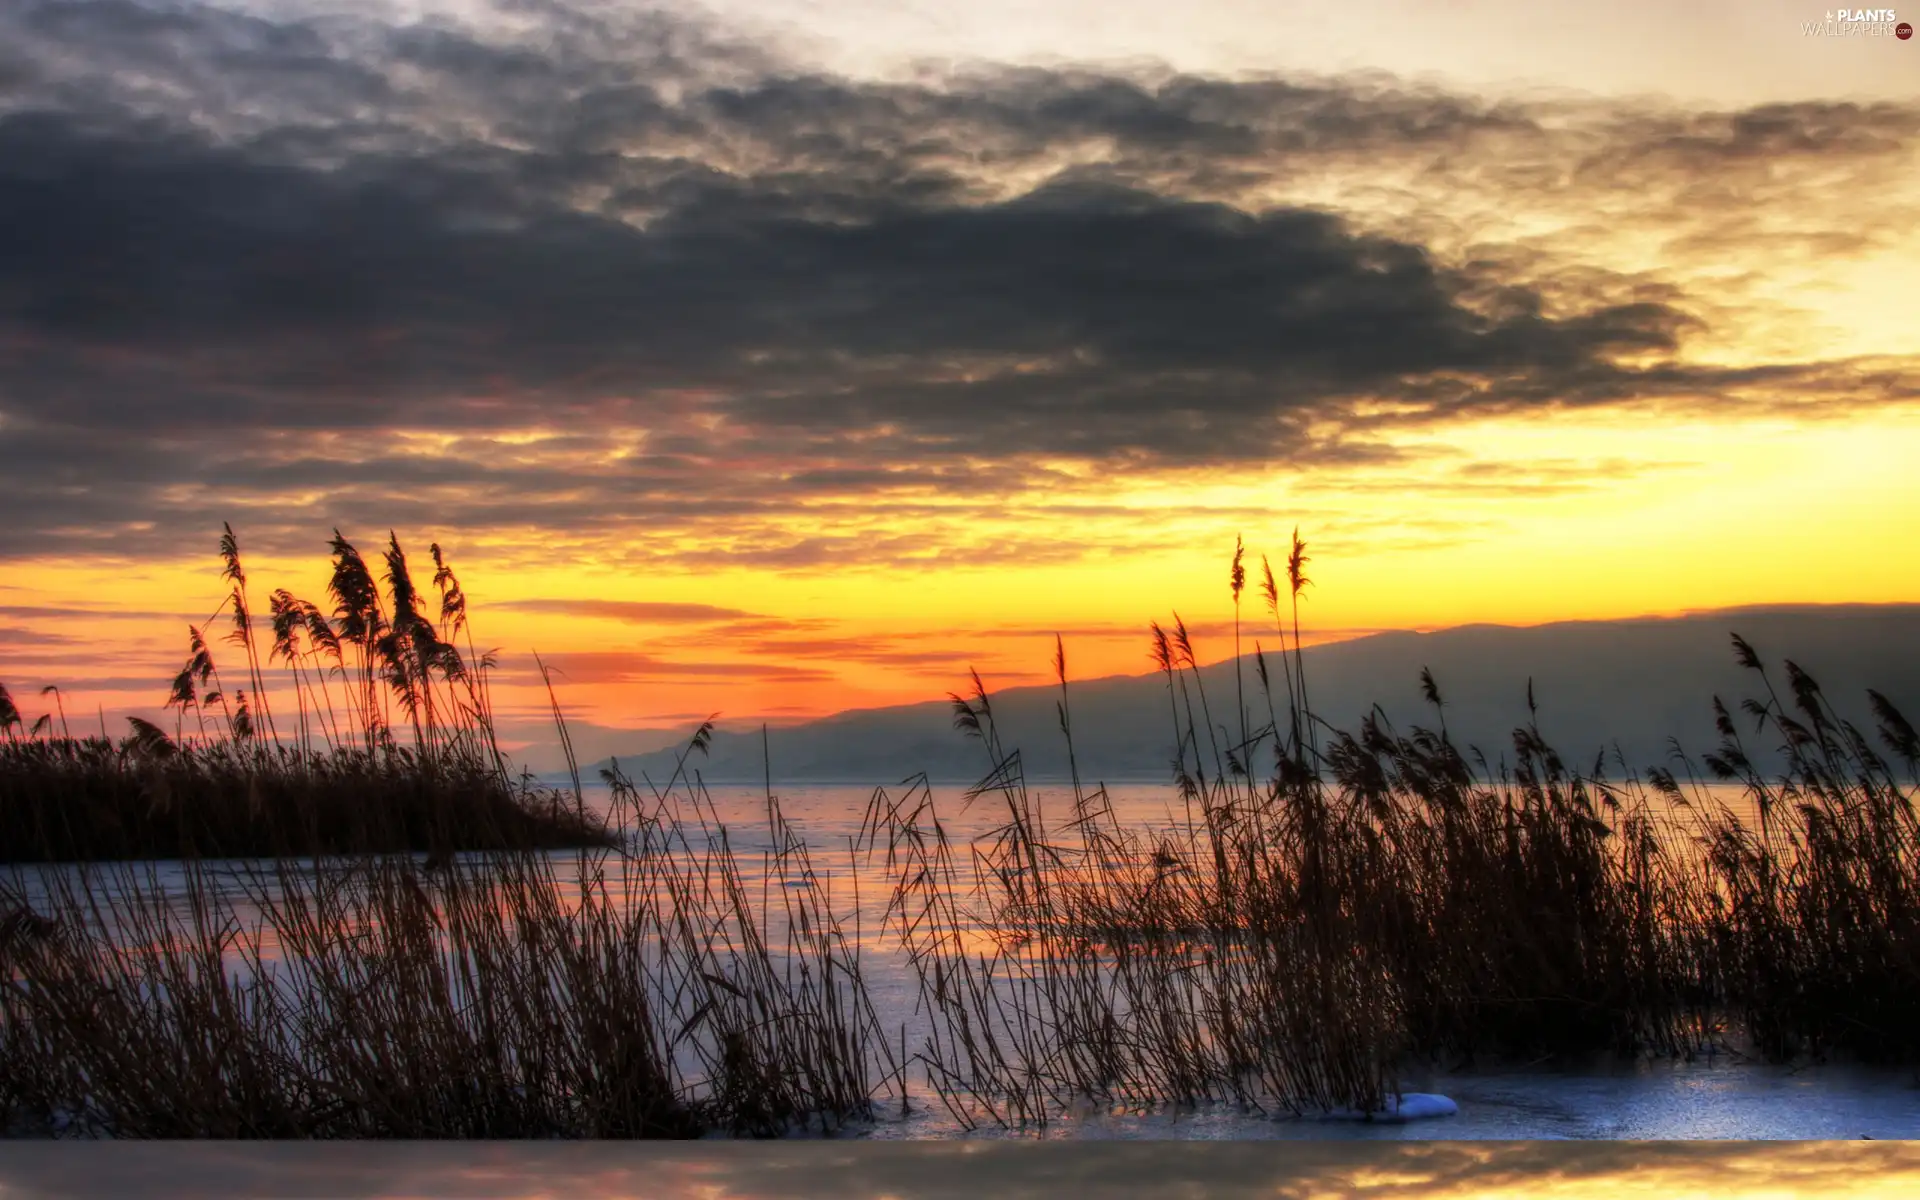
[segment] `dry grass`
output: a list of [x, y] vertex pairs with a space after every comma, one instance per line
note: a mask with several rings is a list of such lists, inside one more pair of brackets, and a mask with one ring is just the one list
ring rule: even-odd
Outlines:
[[[1807, 674], [1788, 663], [1790, 712], [1744, 641], [1734, 645], [1768, 695], [1746, 709], [1788, 755], [1783, 776], [1761, 777], [1718, 700], [1725, 743], [1703, 762], [1720, 780], [1742, 782], [1759, 828], [1662, 767], [1609, 779], [1604, 759], [1578, 772], [1543, 740], [1529, 713], [1500, 769], [1450, 740], [1438, 681], [1421, 676], [1438, 727], [1395, 731], [1377, 711], [1352, 732], [1327, 727], [1311, 710], [1297, 617], [1307, 558], [1296, 534], [1282, 582], [1263, 561], [1264, 589], [1279, 640], [1280, 686], [1256, 642], [1259, 723], [1236, 686], [1237, 714], [1216, 720], [1184, 622], [1153, 628], [1153, 654], [1166, 679], [1184, 821], [1157, 835], [1118, 823], [1102, 788], [1085, 789], [1073, 766], [1073, 808], [1049, 823], [1025, 781], [1018, 750], [1003, 745], [984, 686], [954, 700], [957, 727], [983, 743], [991, 769], [965, 799], [996, 804], [1006, 820], [973, 846], [952, 845], [924, 779], [873, 797], [861, 845], [898, 880], [888, 917], [907, 948], [933, 1028], [914, 1057], [959, 1119], [1030, 1125], [1085, 1103], [1134, 1107], [1227, 1100], [1265, 1111], [1378, 1110], [1407, 1060], [1575, 1060], [1600, 1052], [1686, 1056], [1738, 1046], [1777, 1059], [1837, 1053], [1877, 1061], [1920, 1063], [1920, 872], [1913, 801], [1920, 738], [1887, 700], [1872, 695], [1881, 740], [1906, 767], [1904, 777], [1829, 706]], [[1065, 654], [1057, 648], [1061, 730], [1071, 743]], [[1237, 545], [1228, 582], [1238, 611], [1244, 550]]]
[[[396, 537], [385, 552], [384, 594], [363, 557], [335, 531], [331, 616], [282, 590], [273, 594], [264, 665], [236, 537], [228, 526], [219, 546], [229, 593], [209, 621], [189, 628], [189, 655], [166, 700], [176, 722], [172, 733], [134, 717], [125, 739], [71, 737], [57, 689], [58, 735], [50, 712], [22, 736], [20, 713], [3, 686], [0, 696], [0, 861], [253, 856], [361, 851], [574, 847], [607, 844], [610, 834], [580, 808], [577, 780], [572, 797], [511, 773], [496, 737], [488, 680], [494, 657], [474, 648], [464, 595], [438, 544], [432, 546], [439, 618], [428, 618]], [[225, 680], [206, 632], [224, 618], [241, 662]], [[268, 674], [276, 662], [294, 712], [276, 714], [269, 704]]]
[[0, 1107], [33, 1129], [64, 1120], [121, 1137], [691, 1137], [714, 1128], [763, 1137], [864, 1117], [890, 1062], [859, 973], [856, 949], [842, 933], [796, 842], [788, 838], [766, 866], [785, 912], [756, 903], [697, 782], [642, 793], [616, 771], [611, 777], [618, 823], [631, 834], [620, 847], [555, 855], [524, 848], [453, 858], [425, 869], [409, 857], [367, 855], [240, 865], [234, 877], [190, 859], [170, 887], [156, 864], [83, 865], [61, 874], [17, 872], [0, 899], [0, 1020]]
[[[1784, 664], [1785, 701], [1754, 649], [1734, 639], [1760, 695], [1740, 706], [1752, 735], [1716, 700], [1723, 743], [1700, 760], [1704, 772], [1741, 788], [1755, 823], [1714, 799], [1685, 759], [1645, 772], [1573, 768], [1542, 739], [1531, 713], [1497, 768], [1449, 737], [1440, 682], [1422, 673], [1435, 727], [1394, 730], [1378, 712], [1347, 732], [1313, 714], [1297, 618], [1307, 547], [1295, 537], [1281, 578], [1261, 562], [1277, 653], [1254, 642], [1256, 688], [1210, 697], [1185, 623], [1152, 629], [1167, 692], [1181, 813], [1155, 832], [1119, 822], [1102, 787], [1079, 778], [1065, 645], [1055, 645], [1059, 726], [1070, 747], [1071, 799], [1048, 814], [998, 724], [985, 686], [953, 699], [956, 725], [981, 743], [988, 770], [963, 803], [992, 805], [997, 824], [968, 844], [955, 841], [924, 778], [875, 792], [852, 855], [893, 883], [885, 919], [918, 988], [914, 1046], [874, 1012], [857, 928], [847, 937], [803, 843], [767, 790], [773, 848], [756, 894], [691, 763], [707, 744], [704, 726], [662, 788], [608, 771], [620, 844], [555, 857], [538, 849], [548, 824], [501, 825], [491, 854], [416, 862], [363, 852], [303, 864], [288, 853], [299, 842], [377, 842], [370, 829], [320, 830], [321, 797], [397, 781], [500, 779], [483, 718], [450, 730], [447, 712], [485, 713], [483, 682], [467, 690], [438, 633], [401, 644], [348, 568], [330, 652], [351, 738], [314, 749], [304, 714], [294, 748], [230, 728], [225, 739], [188, 746], [148, 729], [118, 748], [35, 736], [10, 746], [14, 765], [94, 757], [75, 778], [111, 781], [172, 826], [134, 836], [184, 849], [184, 904], [165, 901], [151, 863], [15, 874], [0, 915], [0, 1103], [38, 1120], [63, 1107], [122, 1134], [253, 1136], [647, 1136], [720, 1128], [761, 1135], [858, 1118], [918, 1073], [961, 1125], [1039, 1126], [1074, 1108], [1230, 1102], [1271, 1114], [1382, 1108], [1407, 1062], [1743, 1050], [1778, 1059], [1831, 1055], [1920, 1064], [1920, 830], [1914, 807], [1920, 735], [1876, 693], [1874, 738], [1842, 719], [1803, 670]], [[245, 905], [232, 904], [199, 854], [256, 819], [277, 858], [244, 874]], [[394, 746], [373, 685], [381, 679], [407, 716], [412, 745]], [[51, 839], [71, 814], [54, 805], [8, 836]], [[1780, 746], [1787, 767], [1771, 777], [1755, 769], [1751, 738]], [[131, 811], [116, 793], [67, 805], [74, 813]], [[1245, 552], [1236, 546], [1229, 583], [1238, 614]], [[262, 778], [315, 790], [265, 795]], [[393, 844], [448, 844], [432, 829]]]

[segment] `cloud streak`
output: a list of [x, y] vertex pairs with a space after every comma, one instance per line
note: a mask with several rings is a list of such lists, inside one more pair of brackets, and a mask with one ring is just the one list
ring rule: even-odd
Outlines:
[[489, 607], [494, 609], [575, 617], [588, 617], [643, 625], [701, 624], [751, 618], [755, 615], [742, 610], [696, 603], [647, 602], [611, 600], [533, 598], [517, 600], [496, 601]]

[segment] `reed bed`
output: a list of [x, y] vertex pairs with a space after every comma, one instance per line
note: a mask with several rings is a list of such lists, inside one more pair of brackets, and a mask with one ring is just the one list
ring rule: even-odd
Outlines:
[[[703, 726], [663, 787], [608, 769], [614, 843], [560, 855], [541, 851], [534, 826], [505, 829], [483, 855], [292, 857], [293, 834], [268, 830], [275, 858], [241, 868], [245, 905], [234, 905], [201, 857], [184, 859], [184, 909], [135, 863], [46, 877], [18, 867], [0, 912], [0, 1104], [39, 1122], [60, 1110], [119, 1134], [251, 1136], [681, 1136], [716, 1128], [757, 1135], [846, 1127], [921, 1082], [961, 1127], [1036, 1128], [1075, 1111], [1228, 1103], [1259, 1114], [1382, 1113], [1408, 1064], [1737, 1053], [1784, 1061], [1833, 1056], [1920, 1065], [1920, 862], [1914, 805], [1920, 736], [1887, 698], [1871, 692], [1872, 735], [1849, 722], [1795, 663], [1772, 667], [1736, 635], [1756, 695], [1732, 707], [1714, 700], [1722, 741], [1708, 754], [1639, 770], [1601, 755], [1581, 770], [1543, 740], [1529, 686], [1526, 721], [1495, 760], [1452, 741], [1440, 682], [1422, 673], [1433, 726], [1396, 730], [1378, 710], [1347, 731], [1313, 712], [1297, 614], [1309, 559], [1297, 533], [1279, 576], [1263, 559], [1259, 588], [1273, 622], [1229, 696], [1209, 694], [1185, 623], [1152, 626], [1152, 653], [1166, 686], [1178, 811], [1158, 830], [1120, 822], [1104, 786], [1079, 778], [1065, 646], [1056, 642], [1059, 729], [1069, 746], [1070, 794], [1047, 812], [979, 679], [952, 700], [956, 727], [981, 743], [986, 773], [960, 800], [996, 814], [988, 833], [960, 842], [925, 777], [874, 791], [847, 873], [888, 880], [883, 935], [912, 982], [915, 1011], [881, 1018], [868, 991], [876, 960], [857, 923], [849, 936], [804, 842], [767, 786], [768, 854], [754, 888], [696, 770], [710, 730]], [[246, 778], [263, 749], [237, 734], [199, 749], [141, 730], [130, 746], [89, 750], [149, 772], [191, 753]], [[424, 722], [414, 747], [332, 745], [298, 770], [411, 752], [415, 779], [446, 768], [461, 741]], [[1228, 576], [1237, 619], [1248, 576], [1238, 545]], [[1734, 812], [1705, 781], [1737, 786], [1747, 812]], [[300, 805], [259, 804], [269, 827]], [[1785, 764], [1763, 773], [1762, 747]]]
[[[283, 590], [273, 592], [264, 631], [255, 617], [236, 537], [229, 525], [219, 543], [227, 594], [208, 621], [188, 628], [188, 655], [167, 696], [173, 732], [136, 717], [126, 737], [73, 737], [57, 687], [44, 688], [56, 706], [27, 727], [11, 694], [0, 684], [0, 861], [254, 856], [329, 852], [574, 847], [606, 844], [612, 835], [580, 805], [577, 768], [573, 795], [512, 773], [497, 738], [488, 680], [495, 658], [474, 646], [464, 591], [437, 543], [431, 547], [438, 615], [431, 618], [397, 538], [390, 537], [380, 581], [360, 551], [334, 531], [330, 615]], [[215, 623], [225, 621], [236, 659], [223, 670], [213, 651]], [[556, 702], [555, 719], [571, 765], [571, 746]]]
[[170, 896], [152, 864], [88, 864], [53, 878], [18, 868], [0, 899], [0, 1100], [19, 1128], [103, 1132], [122, 1137], [691, 1137], [714, 1129], [763, 1137], [860, 1120], [894, 1072], [858, 967], [858, 948], [845, 936], [796, 839], [783, 840], [764, 866], [785, 907], [755, 902], [702, 788], [682, 778], [644, 792], [614, 769], [610, 777], [623, 844], [559, 855], [520, 848], [454, 858], [425, 870], [411, 857], [372, 854], [240, 864], [226, 887], [206, 862], [187, 860]]
[[525, 778], [505, 779], [486, 762], [446, 757], [427, 768], [408, 747], [371, 751], [349, 748], [303, 754], [287, 746], [251, 750], [218, 743], [160, 750], [131, 737], [117, 744], [94, 738], [0, 742], [0, 862], [172, 858], [230, 858], [348, 851], [448, 851], [519, 846], [565, 848], [604, 843], [611, 835], [597, 818], [581, 810], [573, 794]]
[[[1577, 771], [1541, 737], [1530, 687], [1527, 720], [1498, 766], [1451, 741], [1438, 682], [1422, 673], [1436, 727], [1396, 731], [1376, 708], [1353, 732], [1331, 728], [1312, 711], [1297, 621], [1307, 548], [1296, 536], [1281, 579], [1261, 563], [1279, 652], [1255, 643], [1253, 691], [1238, 679], [1231, 709], [1208, 695], [1185, 623], [1153, 627], [1153, 656], [1166, 681], [1182, 813], [1159, 833], [1120, 825], [1103, 789], [1073, 778], [1070, 810], [1046, 818], [976, 676], [971, 696], [953, 696], [957, 728], [981, 741], [990, 769], [963, 802], [993, 804], [1005, 822], [970, 846], [952, 844], [925, 779], [873, 794], [860, 845], [897, 880], [887, 915], [907, 951], [932, 1028], [913, 1057], [958, 1119], [1027, 1126], [1088, 1105], [1126, 1109], [1225, 1101], [1263, 1112], [1383, 1111], [1408, 1062], [1577, 1061], [1599, 1053], [1690, 1057], [1722, 1051], [1786, 1060], [1835, 1054], [1879, 1062], [1920, 1063], [1920, 863], [1915, 842], [1915, 730], [1883, 695], [1869, 695], [1886, 755], [1834, 709], [1807, 673], [1787, 662], [1789, 706], [1755, 651], [1736, 635], [1733, 649], [1764, 695], [1741, 706], [1760, 738], [1786, 756], [1783, 774], [1762, 775], [1725, 704], [1715, 699], [1723, 743], [1700, 761], [1711, 778], [1740, 784], [1758, 826], [1715, 799], [1685, 756], [1641, 774], [1603, 756]], [[1066, 653], [1057, 642], [1058, 718], [1074, 764]], [[1239, 546], [1229, 576], [1236, 612], [1247, 581]]]

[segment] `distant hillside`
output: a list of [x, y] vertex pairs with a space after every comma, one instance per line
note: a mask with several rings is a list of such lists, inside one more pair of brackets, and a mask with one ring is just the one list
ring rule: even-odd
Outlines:
[[[1728, 635], [1736, 631], [1752, 643], [1784, 692], [1784, 660], [1792, 659], [1812, 674], [1844, 714], [1869, 729], [1865, 689], [1878, 689], [1920, 724], [1920, 605], [1847, 605], [1740, 609], [1683, 616], [1512, 627], [1479, 624], [1427, 634], [1392, 632], [1305, 650], [1307, 691], [1315, 711], [1337, 727], [1351, 729], [1377, 703], [1397, 726], [1435, 725], [1435, 714], [1420, 696], [1419, 671], [1431, 667], [1447, 704], [1446, 719], [1454, 740], [1482, 747], [1490, 761], [1510, 753], [1511, 730], [1526, 720], [1526, 688], [1532, 678], [1542, 731], [1570, 762], [1584, 766], [1616, 742], [1636, 769], [1667, 762], [1670, 737], [1696, 756], [1717, 744], [1709, 700], [1762, 694], [1760, 679], [1735, 664]], [[951, 703], [943, 699], [908, 706], [854, 711], [769, 732], [774, 781], [886, 784], [923, 771], [939, 780], [972, 780], [988, 766], [982, 747], [953, 729]], [[1149, 674], [1069, 682], [1075, 748], [1084, 778], [1166, 780], [1174, 742], [1165, 677]], [[1030, 777], [1064, 777], [1068, 764], [1054, 709], [1058, 688], [1028, 686], [990, 694], [1004, 740], [1021, 748]], [[708, 758], [692, 760], [710, 782], [750, 782], [764, 777], [761, 737], [756, 733], [717, 733]], [[1214, 723], [1234, 727], [1234, 663], [1226, 660], [1201, 671]], [[628, 773], [670, 774], [674, 750], [620, 757]], [[1250, 723], [1261, 724], [1267, 706], [1249, 654], [1242, 661]], [[1277, 659], [1268, 654], [1275, 689], [1282, 688]]]

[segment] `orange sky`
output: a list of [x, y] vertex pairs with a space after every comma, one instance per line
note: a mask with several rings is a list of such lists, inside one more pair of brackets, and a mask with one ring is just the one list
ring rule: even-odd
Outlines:
[[[1209, 659], [1231, 651], [1226, 569], [1235, 536], [1279, 559], [1297, 525], [1314, 555], [1303, 619], [1312, 639], [1390, 628], [1619, 616], [1764, 602], [1904, 601], [1920, 596], [1920, 381], [1909, 297], [1920, 274], [1920, 108], [1911, 101], [1920, 48], [1887, 38], [1809, 39], [1796, 5], [1646, 6], [1545, 18], [1537, 5], [1320, 6], [1300, 19], [1223, 0], [1165, 13], [1122, 5], [1096, 28], [1073, 3], [1001, 12], [828, 3], [798, 10], [736, 0], [711, 11], [519, 33], [480, 7], [434, 34], [365, 17], [348, 34], [269, 15], [304, 38], [343, 38], [290, 88], [254, 26], [203, 16], [171, 51], [84, 19], [11, 30], [39, 64], [0, 115], [0, 161], [56, 163], [42, 174], [0, 173], [0, 213], [65, 258], [16, 251], [1, 272], [0, 437], [12, 531], [0, 538], [0, 675], [32, 719], [62, 687], [72, 721], [153, 709], [185, 655], [185, 626], [220, 603], [219, 523], [236, 526], [260, 611], [274, 586], [324, 602], [327, 539], [336, 525], [371, 557], [394, 528], [424, 581], [438, 539], [466, 584], [480, 644], [504, 648], [503, 705], [536, 717], [530, 651], [558, 665], [569, 712], [604, 727], [680, 727], [709, 713], [778, 719], [943, 696], [975, 665], [994, 685], [1045, 679], [1056, 630], [1078, 677], [1147, 669], [1146, 621], [1182, 614]], [[1250, 590], [1249, 634], [1271, 628]]]

